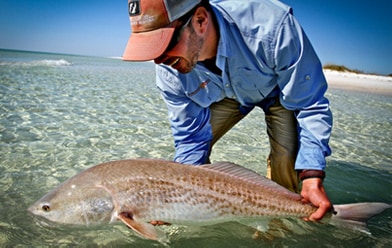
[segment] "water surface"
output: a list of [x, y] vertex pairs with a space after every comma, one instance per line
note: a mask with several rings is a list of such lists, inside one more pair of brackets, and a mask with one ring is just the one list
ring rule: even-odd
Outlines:
[[[47, 192], [69, 177], [89, 167], [106, 161], [141, 157], [171, 159], [174, 153], [172, 139], [166, 113], [166, 108], [155, 87], [154, 65], [150, 63], [127, 63], [114, 59], [0, 50], [0, 246], [112, 246], [161, 247], [159, 243], [141, 239], [121, 223], [90, 228], [73, 228], [38, 222], [26, 212], [28, 206]], [[326, 188], [332, 201], [336, 203], [346, 203], [366, 201], [379, 201], [392, 203], [392, 97], [330, 89], [327, 94], [334, 114], [334, 128], [331, 141], [333, 155], [328, 158]], [[205, 227], [188, 227], [176, 226], [164, 227], [171, 241], [170, 247], [259, 247], [263, 246], [288, 247], [390, 247], [392, 243], [392, 210], [372, 219], [368, 224], [372, 236], [326, 224], [305, 223], [291, 219], [284, 220], [291, 230], [279, 229], [280, 237], [271, 240], [264, 238], [252, 239], [255, 230], [237, 223], [228, 223]], [[226, 135], [216, 146], [212, 155], [212, 161], [232, 161], [265, 175], [266, 169], [265, 163], [269, 150], [262, 110], [255, 110]]]

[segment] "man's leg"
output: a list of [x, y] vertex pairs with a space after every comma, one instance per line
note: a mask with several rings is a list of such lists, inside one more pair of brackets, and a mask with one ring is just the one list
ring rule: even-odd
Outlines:
[[[210, 106], [211, 116], [210, 121], [212, 128], [213, 139], [211, 143], [210, 152], [214, 144], [227, 132], [237, 123], [242, 119], [245, 115], [240, 112], [239, 107], [239, 103], [232, 99], [226, 98], [221, 101], [213, 104]], [[208, 162], [210, 162], [209, 160], [208, 158]]]
[[285, 110], [278, 99], [266, 112], [265, 118], [267, 126], [267, 133], [269, 137], [271, 149], [268, 161], [267, 176], [277, 183], [294, 192], [299, 192], [299, 181], [297, 173], [294, 168], [298, 149], [298, 135], [297, 122], [293, 112], [294, 111]]

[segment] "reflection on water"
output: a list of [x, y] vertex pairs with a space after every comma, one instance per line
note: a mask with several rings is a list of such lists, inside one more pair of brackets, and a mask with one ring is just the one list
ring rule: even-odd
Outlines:
[[[28, 245], [53, 246], [63, 245], [100, 246], [118, 246], [131, 244], [137, 246], [161, 246], [157, 243], [141, 239], [122, 224], [106, 225], [90, 228], [76, 228], [49, 225], [28, 215], [25, 209], [45, 193], [67, 178], [92, 165], [111, 160], [142, 157], [171, 159], [173, 155], [172, 140], [165, 107], [155, 88], [154, 67], [152, 63], [125, 63], [120, 60], [73, 56], [20, 52], [0, 51], [0, 246]], [[329, 90], [328, 94], [334, 114], [334, 129], [331, 144], [334, 153], [328, 160], [326, 187], [333, 202], [340, 203], [367, 201], [380, 201], [392, 203], [391, 183], [392, 179], [392, 97], [333, 90]], [[205, 227], [163, 227], [170, 237], [172, 247], [234, 247], [277, 246], [302, 247], [317, 244], [321, 246], [356, 247], [389, 246], [392, 242], [392, 210], [388, 211], [370, 221], [369, 226], [372, 236], [328, 225], [300, 222], [296, 220], [286, 220], [292, 230], [278, 230], [283, 237], [271, 240], [264, 236], [253, 240], [254, 229], [235, 223], [228, 223]], [[265, 174], [265, 161], [269, 151], [268, 139], [265, 133], [264, 116], [260, 110], [255, 110], [217, 144], [212, 156], [213, 161], [231, 161]]]

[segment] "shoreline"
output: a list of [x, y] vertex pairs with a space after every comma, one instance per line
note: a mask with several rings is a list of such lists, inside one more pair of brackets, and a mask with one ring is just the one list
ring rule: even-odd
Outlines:
[[348, 72], [341, 72], [330, 70], [324, 70], [324, 74], [326, 78], [328, 83], [328, 87], [332, 89], [339, 89], [351, 91], [362, 92], [383, 95], [392, 96], [392, 77], [376, 75], [363, 74], [359, 74]]

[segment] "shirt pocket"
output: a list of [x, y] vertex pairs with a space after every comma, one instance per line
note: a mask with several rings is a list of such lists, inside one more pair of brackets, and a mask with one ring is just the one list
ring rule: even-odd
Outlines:
[[246, 67], [240, 67], [235, 75], [232, 80], [237, 92], [252, 98], [256, 102], [261, 100], [265, 97], [273, 90], [276, 85], [276, 78], [274, 74], [263, 72], [259, 70]]
[[223, 99], [224, 97], [224, 93], [221, 87], [216, 83], [209, 78], [204, 78], [206, 79], [201, 79], [198, 81], [193, 81], [197, 83], [187, 85], [185, 92], [186, 95], [191, 99], [198, 104], [203, 107], [209, 107], [212, 103], [217, 102]]

